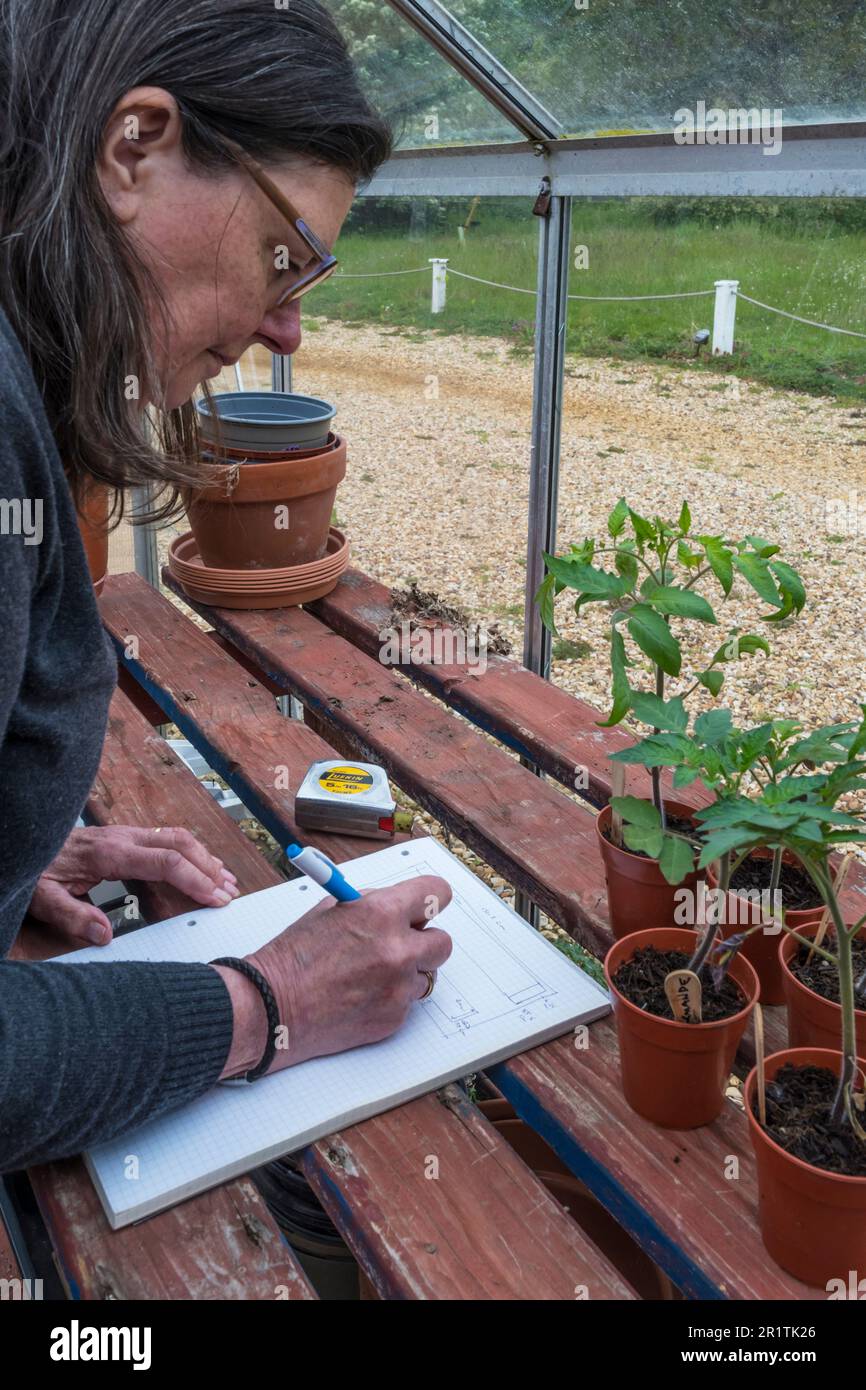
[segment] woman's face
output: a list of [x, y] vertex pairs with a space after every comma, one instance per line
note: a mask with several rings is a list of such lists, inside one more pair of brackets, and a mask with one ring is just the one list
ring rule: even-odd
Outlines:
[[[182, 152], [180, 118], [172, 97], [159, 89], [141, 88], [127, 94], [114, 113], [105, 138], [98, 172], [103, 190], [135, 253], [142, 258], [168, 309], [168, 324], [156, 304], [151, 307], [152, 344], [167, 409], [186, 403], [200, 383], [235, 362], [251, 344], [260, 343], [277, 354], [294, 354], [301, 340], [299, 300], [276, 307], [286, 287], [314, 255], [242, 166], [204, 176], [188, 167]], [[268, 174], [327, 248], [332, 248], [355, 193], [348, 175], [330, 166], [295, 160], [288, 164], [267, 167]]]

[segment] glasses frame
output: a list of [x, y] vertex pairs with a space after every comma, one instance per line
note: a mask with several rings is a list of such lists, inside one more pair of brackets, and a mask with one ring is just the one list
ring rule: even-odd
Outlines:
[[281, 295], [275, 307], [279, 307], [300, 297], [332, 274], [338, 265], [338, 261], [300, 215], [290, 201], [270, 178], [258, 162], [241, 146], [224, 135], [222, 140], [235, 159], [245, 168], [260, 189], [312, 251], [317, 261], [307, 270]]

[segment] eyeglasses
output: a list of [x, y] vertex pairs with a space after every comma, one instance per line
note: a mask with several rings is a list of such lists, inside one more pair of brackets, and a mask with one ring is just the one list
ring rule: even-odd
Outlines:
[[244, 167], [262, 191], [314, 254], [315, 260], [281, 295], [277, 303], [276, 308], [299, 298], [331, 275], [337, 267], [338, 261], [304, 221], [290, 202], [257, 162], [238, 143], [223, 135], [222, 140], [232, 154]]

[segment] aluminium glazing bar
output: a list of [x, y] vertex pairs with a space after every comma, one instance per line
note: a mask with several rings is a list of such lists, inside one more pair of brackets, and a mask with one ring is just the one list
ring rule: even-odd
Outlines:
[[528, 138], [542, 141], [556, 136], [563, 128], [558, 120], [437, 0], [387, 0], [391, 7], [409, 23], [508, 120]]

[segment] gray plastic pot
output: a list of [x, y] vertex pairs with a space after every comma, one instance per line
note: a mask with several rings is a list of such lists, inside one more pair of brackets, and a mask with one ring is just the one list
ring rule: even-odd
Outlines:
[[246, 391], [217, 394], [210, 402], [203, 400], [196, 402], [201, 433], [206, 440], [220, 443], [229, 448], [264, 452], [283, 453], [296, 449], [312, 449], [326, 446], [336, 408], [322, 399], [292, 393]]

